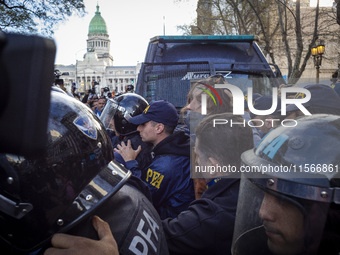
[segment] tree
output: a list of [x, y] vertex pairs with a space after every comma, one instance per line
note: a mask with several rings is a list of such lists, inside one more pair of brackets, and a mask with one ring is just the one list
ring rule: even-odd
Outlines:
[[[328, 37], [334, 38], [339, 36], [337, 29], [335, 33], [331, 28], [337, 22], [336, 17], [336, 12], [331, 8], [319, 8], [319, 0], [315, 8], [308, 7], [309, 1], [301, 0], [291, 1], [293, 0], [199, 0], [197, 10], [197, 19], [192, 27], [192, 34], [250, 34], [259, 35], [260, 40], [259, 43], [263, 50], [264, 54], [270, 57], [272, 63], [281, 62], [288, 68], [288, 83], [296, 83], [301, 76], [305, 69], [308, 61], [311, 56], [311, 49], [318, 39]], [[182, 26], [182, 29], [188, 27]]]
[[52, 36], [54, 27], [59, 23], [66, 20], [70, 15], [76, 14], [82, 16], [85, 12], [85, 6], [82, 0], [0, 0], [0, 30], [7, 32], [15, 32], [27, 34], [41, 34], [47, 36]]
[[337, 22], [340, 26], [340, 0], [335, 0], [336, 4], [337, 14]]
[[[314, 29], [312, 25], [308, 24], [308, 28], [304, 34], [303, 29], [301, 22], [301, 9], [300, 0], [297, 0], [294, 8], [290, 7], [288, 0], [276, 0], [277, 4], [278, 12], [278, 18], [280, 26], [281, 35], [281, 39], [284, 45], [284, 50], [287, 61], [288, 71], [288, 83], [296, 83], [301, 76], [306, 66], [307, 62], [311, 55], [311, 47], [315, 44], [317, 37], [317, 31], [319, 16], [319, 0], [315, 10]], [[312, 37], [308, 46], [308, 50], [304, 52], [304, 38], [308, 37]], [[308, 16], [313, 16], [309, 11]], [[309, 30], [309, 33], [306, 32]]]
[[[295, 5], [291, 5], [290, 1], [286, 0], [276, 0], [278, 9], [278, 17], [280, 25], [281, 36], [280, 39], [283, 43], [283, 48], [276, 48], [276, 58], [285, 57], [288, 70], [288, 82], [293, 84], [297, 82], [305, 70], [307, 63], [311, 56], [311, 48], [319, 41], [327, 39], [328, 40], [327, 44], [329, 51], [334, 53], [329, 55], [327, 59], [331, 63], [337, 62], [337, 51], [332, 50], [331, 48], [338, 44], [339, 32], [338, 28], [336, 26], [336, 13], [334, 8], [319, 7], [319, 0], [317, 0], [317, 4], [314, 8], [302, 6], [303, 0], [297, 0]], [[284, 56], [278, 53], [284, 52]]]
[[[273, 0], [199, 0], [197, 7], [197, 18], [195, 22], [195, 25], [191, 26], [191, 34], [250, 34], [261, 35], [261, 39], [264, 44], [264, 52], [271, 55], [271, 38], [280, 30], [277, 21], [275, 26], [272, 25], [272, 18], [273, 8], [272, 4]], [[188, 31], [188, 26], [183, 26], [177, 27], [186, 34], [190, 34]], [[271, 56], [273, 64], [276, 60]]]

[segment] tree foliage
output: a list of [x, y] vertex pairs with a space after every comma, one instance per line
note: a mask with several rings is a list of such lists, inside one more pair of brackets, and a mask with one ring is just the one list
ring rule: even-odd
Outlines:
[[318, 0], [316, 8], [311, 8], [306, 5], [310, 1], [298, 0], [294, 1], [290, 0], [198, 0], [197, 9], [197, 18], [192, 26], [184, 26], [178, 27], [188, 34], [249, 34], [258, 35], [260, 39], [259, 43], [263, 50], [265, 55], [270, 57], [271, 63], [284, 62], [288, 70], [289, 83], [296, 83], [305, 69], [308, 60], [311, 56], [311, 49], [318, 39], [324, 38], [328, 36], [340, 36], [334, 34], [334, 30], [329, 29], [336, 24], [336, 12], [335, 8], [320, 8]]
[[27, 34], [40, 34], [48, 36], [52, 35], [55, 25], [66, 20], [70, 16], [74, 14], [81, 15], [85, 14], [85, 6], [82, 0], [0, 0], [0, 30], [10, 32], [16, 31], [15, 32]]

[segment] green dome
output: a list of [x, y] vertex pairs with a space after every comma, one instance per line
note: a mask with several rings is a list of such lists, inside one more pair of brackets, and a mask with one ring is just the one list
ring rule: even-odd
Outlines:
[[107, 34], [107, 29], [105, 20], [102, 17], [100, 12], [99, 11], [99, 7], [97, 4], [97, 10], [94, 17], [92, 19], [89, 25], [89, 34]]

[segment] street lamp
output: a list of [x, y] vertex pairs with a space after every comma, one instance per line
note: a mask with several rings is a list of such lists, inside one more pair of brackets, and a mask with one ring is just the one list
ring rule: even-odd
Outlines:
[[320, 44], [316, 46], [314, 46], [311, 50], [311, 54], [313, 55], [314, 65], [316, 68], [316, 83], [319, 83], [319, 74], [320, 68], [322, 61], [322, 55], [324, 54], [325, 50], [325, 45], [323, 41], [320, 41]]

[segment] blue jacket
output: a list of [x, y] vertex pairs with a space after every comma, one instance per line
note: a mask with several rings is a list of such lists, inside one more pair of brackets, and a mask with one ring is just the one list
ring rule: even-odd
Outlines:
[[190, 177], [190, 138], [182, 132], [176, 132], [163, 140], [158, 144], [157, 144], [153, 150], [154, 157], [151, 164], [144, 170], [140, 168], [136, 160], [126, 162], [126, 167], [131, 170], [134, 175], [145, 181], [150, 189], [153, 203], [161, 218], [176, 217], [181, 211], [186, 210], [189, 205], [194, 199], [194, 190], [193, 181]]
[[231, 246], [235, 221], [239, 188], [240, 183], [239, 178], [233, 178], [229, 177], [222, 179], [210, 187], [203, 193], [202, 198], [196, 200], [191, 203], [188, 209], [177, 216], [177, 218], [163, 220], [162, 223], [166, 238], [170, 254], [174, 255], [183, 254], [222, 255], [231, 254]]

